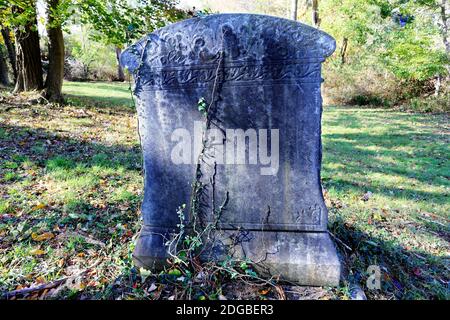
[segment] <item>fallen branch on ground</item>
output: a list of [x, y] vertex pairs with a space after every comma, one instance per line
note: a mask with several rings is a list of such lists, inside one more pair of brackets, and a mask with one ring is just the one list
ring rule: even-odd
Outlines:
[[93, 265], [75, 275], [62, 278], [51, 282], [34, 287], [25, 288], [11, 291], [5, 293], [1, 295], [2, 300], [3, 299], [9, 299], [16, 296], [21, 296], [34, 292], [51, 289], [57, 287], [63, 283], [71, 279], [74, 279], [79, 277], [93, 268], [98, 265], [101, 261], [101, 259], [98, 259]]
[[341, 240], [335, 236], [332, 232], [328, 231], [329, 234], [337, 241], [344, 246], [347, 250], [352, 251], [353, 251], [351, 247], [346, 244]]

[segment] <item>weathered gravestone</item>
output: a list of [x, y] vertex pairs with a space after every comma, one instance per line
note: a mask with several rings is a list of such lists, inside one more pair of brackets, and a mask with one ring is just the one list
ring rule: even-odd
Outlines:
[[204, 98], [211, 129], [205, 137], [206, 156], [201, 164], [203, 181], [210, 181], [206, 196], [208, 203], [204, 219], [211, 222], [213, 215], [222, 204], [226, 206], [220, 218], [220, 227], [224, 232], [245, 231], [245, 239], [240, 245], [240, 254], [260, 263], [272, 274], [281, 274], [283, 278], [305, 285], [338, 285], [340, 273], [340, 263], [333, 244], [327, 232], [327, 209], [324, 203], [320, 180], [321, 154], [321, 64], [335, 49], [335, 40], [325, 33], [297, 22], [269, 16], [245, 14], [220, 14], [182, 21], [158, 30], [127, 49], [121, 57], [122, 64], [134, 73], [141, 142], [143, 150], [145, 174], [145, 190], [142, 212], [144, 224], [134, 252], [134, 260], [140, 266], [159, 268], [167, 259], [167, 249], [164, 244], [170, 233], [176, 232], [179, 221], [176, 209], [183, 204], [191, 205], [197, 159], [202, 147], [202, 126], [207, 118], [197, 108], [198, 99]]

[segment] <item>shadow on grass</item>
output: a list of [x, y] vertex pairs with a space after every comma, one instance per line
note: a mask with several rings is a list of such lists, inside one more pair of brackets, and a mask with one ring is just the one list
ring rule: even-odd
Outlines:
[[[66, 183], [70, 199], [59, 205], [51, 206], [50, 213], [34, 218], [52, 228], [55, 224], [75, 229], [82, 225], [87, 235], [105, 241], [111, 240], [111, 233], [108, 228], [114, 227], [118, 224], [132, 224], [136, 222], [141, 200], [141, 195], [123, 190], [114, 197], [101, 191], [102, 183], [111, 185], [117, 182], [117, 189], [127, 173], [141, 174], [142, 168], [141, 152], [139, 144], [131, 147], [119, 145], [106, 146], [100, 143], [82, 141], [61, 136], [55, 133], [43, 130], [20, 126], [11, 126], [0, 124], [0, 129], [15, 134], [0, 138], [0, 147], [2, 151], [0, 158], [0, 186], [6, 191], [9, 185], [20, 184], [27, 179], [35, 185], [36, 181], [33, 175], [26, 174], [28, 166], [37, 167], [38, 179], [42, 179], [50, 174], [57, 183]], [[29, 211], [38, 198], [43, 198], [37, 190], [37, 199], [23, 199], [26, 203], [19, 204]], [[96, 197], [106, 202], [98, 207], [88, 201]], [[8, 172], [18, 172], [14, 179], [8, 180], [4, 178]], [[71, 190], [71, 183], [82, 189], [83, 193]], [[19, 143], [20, 138], [29, 137], [26, 143]], [[123, 209], [126, 203], [126, 211]]]
[[67, 102], [71, 105], [75, 106], [89, 109], [96, 108], [109, 109], [112, 111], [118, 111], [118, 107], [119, 109], [121, 111], [135, 112], [134, 104], [131, 98], [106, 97], [104, 96], [89, 96], [70, 94], [65, 93], [64, 96]]
[[[345, 192], [352, 191], [362, 194], [370, 190], [382, 194], [387, 197], [409, 199], [414, 201], [421, 200], [428, 200], [440, 205], [448, 203], [448, 196], [445, 192], [423, 191], [424, 187], [439, 187], [450, 186], [450, 169], [448, 159], [450, 151], [447, 137], [440, 133], [418, 133], [410, 131], [376, 134], [370, 134], [362, 132], [356, 133], [328, 133], [323, 135], [324, 151], [322, 177], [327, 188], [335, 188]], [[389, 177], [391, 181], [375, 182], [370, 179], [378, 179], [383, 176]], [[421, 186], [422, 188], [414, 188], [414, 185]], [[401, 182], [401, 179], [409, 179]], [[331, 126], [329, 121], [326, 125]], [[405, 186], [398, 185], [401, 183]]]
[[[109, 168], [116, 168], [121, 165], [128, 170], [141, 170], [141, 153], [140, 146], [137, 144], [131, 147], [117, 144], [105, 145], [101, 143], [93, 142], [81, 141], [75, 138], [71, 138], [65, 137], [54, 132], [50, 132], [43, 129], [36, 129], [24, 126], [12, 126], [1, 124], [0, 125], [4, 132], [15, 133], [5, 137], [0, 137], [0, 145], [4, 148], [3, 156], [3, 160], [26, 157], [35, 161], [40, 165], [44, 165], [50, 159], [59, 156], [72, 159], [72, 165], [84, 164], [89, 165], [98, 165]], [[22, 139], [27, 139], [27, 143], [19, 142]], [[43, 145], [45, 145], [41, 148], [35, 148]]]
[[[374, 237], [342, 219], [338, 212], [330, 220], [329, 231], [347, 245], [350, 249], [338, 242], [336, 244], [344, 267], [343, 274], [344, 278], [349, 284], [358, 283], [370, 299], [386, 298], [407, 299], [449, 299], [450, 295], [448, 286], [450, 279], [447, 271], [448, 257], [440, 257], [421, 251], [409, 250], [397, 244]], [[377, 290], [369, 290], [366, 285], [370, 275], [367, 270], [369, 266], [376, 266], [380, 268], [381, 274], [381, 288]]]

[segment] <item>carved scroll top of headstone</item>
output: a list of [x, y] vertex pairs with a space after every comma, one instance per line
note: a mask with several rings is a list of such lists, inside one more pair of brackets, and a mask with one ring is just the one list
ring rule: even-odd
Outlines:
[[[159, 89], [207, 83], [214, 79], [215, 75], [214, 69], [222, 57], [224, 65], [224, 81], [246, 81], [270, 79], [299, 79], [315, 81], [320, 80], [320, 63], [335, 51], [335, 41], [331, 36], [312, 27], [290, 20], [268, 16], [247, 14], [220, 14], [191, 19], [170, 25], [146, 36], [134, 45], [128, 48], [121, 56], [121, 64], [130, 71], [135, 73], [138, 92], [141, 86], [151, 89]], [[138, 77], [140, 72], [145, 72], [146, 77]]]

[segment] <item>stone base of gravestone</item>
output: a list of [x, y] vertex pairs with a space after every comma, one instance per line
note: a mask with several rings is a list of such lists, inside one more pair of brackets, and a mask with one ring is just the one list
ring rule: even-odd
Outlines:
[[248, 258], [255, 263], [256, 268], [263, 276], [279, 276], [281, 280], [304, 285], [315, 286], [337, 286], [339, 283], [341, 268], [340, 262], [333, 244], [328, 233], [309, 233], [266, 231], [250, 231], [246, 236], [249, 240], [236, 247], [237, 251], [235, 255], [241, 258]]
[[[313, 233], [305, 232], [255, 231], [244, 231], [239, 235], [236, 230], [216, 231], [209, 240], [210, 245], [202, 256], [202, 260], [207, 261], [215, 260], [219, 261], [229, 257], [229, 248], [233, 248], [233, 258], [252, 261], [257, 270], [263, 276], [279, 276], [281, 280], [304, 285], [315, 286], [338, 286], [340, 277], [341, 265], [335, 247], [327, 232], [317, 232]], [[161, 269], [166, 263], [168, 257], [167, 248], [164, 244], [170, 239], [176, 231], [148, 229], [144, 227], [141, 233], [133, 255], [136, 266], [153, 269]], [[230, 247], [237, 237], [241, 238], [240, 242]]]

